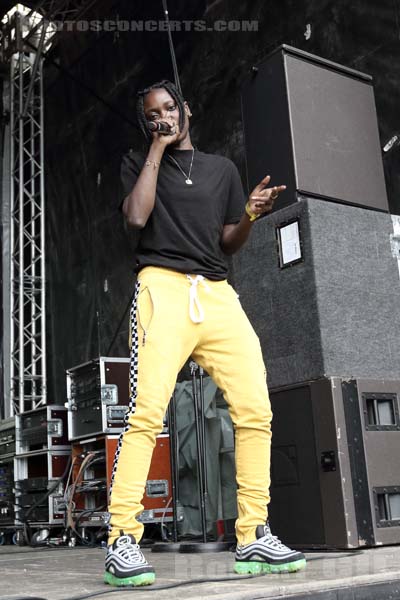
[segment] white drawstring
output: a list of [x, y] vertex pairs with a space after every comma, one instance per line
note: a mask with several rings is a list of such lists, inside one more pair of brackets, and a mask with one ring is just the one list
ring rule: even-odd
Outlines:
[[187, 274], [186, 276], [191, 283], [191, 286], [189, 292], [189, 314], [192, 322], [196, 323], [200, 323], [204, 321], [204, 312], [197, 294], [197, 287], [199, 283], [202, 283], [206, 290], [209, 291], [211, 290], [205, 281], [203, 275], [198, 275], [194, 278]]

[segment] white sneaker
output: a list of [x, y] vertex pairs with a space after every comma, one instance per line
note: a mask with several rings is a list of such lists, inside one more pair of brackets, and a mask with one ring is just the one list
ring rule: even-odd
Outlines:
[[306, 567], [306, 561], [304, 555], [300, 552], [292, 550], [283, 544], [276, 536], [272, 535], [268, 522], [266, 525], [259, 525], [256, 529], [256, 540], [250, 544], [242, 546], [238, 544], [236, 552], [235, 572], [239, 574], [276, 573], [281, 573], [296, 572]]
[[139, 586], [152, 584], [155, 580], [155, 575], [153, 567], [148, 563], [140, 549], [134, 537], [130, 534], [126, 535], [121, 532], [121, 536], [116, 539], [108, 548], [105, 563], [104, 582], [111, 585], [118, 586]]

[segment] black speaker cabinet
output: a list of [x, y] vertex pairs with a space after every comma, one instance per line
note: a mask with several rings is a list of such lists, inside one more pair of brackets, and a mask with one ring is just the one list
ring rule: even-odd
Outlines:
[[232, 282], [249, 317], [260, 339], [266, 363], [269, 387], [275, 387], [331, 376], [397, 379], [400, 375], [400, 286], [398, 262], [394, 241], [395, 236], [392, 217], [387, 213], [304, 197], [296, 203], [255, 222], [249, 239], [243, 249], [232, 258]]
[[271, 501], [269, 513], [273, 530], [287, 543], [293, 546], [331, 548], [351, 548], [400, 543], [400, 431], [399, 408], [400, 381], [348, 379], [333, 377], [271, 390], [271, 400], [273, 412]]
[[288, 188], [275, 205], [275, 210], [297, 201], [299, 192], [308, 196], [321, 198], [388, 211], [388, 207], [372, 81], [370, 76], [283, 44], [261, 64], [256, 67], [244, 84], [242, 96], [242, 109], [244, 128], [249, 191], [267, 174], [272, 175], [272, 184], [286, 184]]

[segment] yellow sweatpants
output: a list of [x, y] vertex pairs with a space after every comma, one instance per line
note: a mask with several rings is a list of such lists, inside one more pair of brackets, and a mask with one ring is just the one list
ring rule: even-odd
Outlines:
[[127, 427], [121, 438], [114, 466], [111, 500], [109, 510], [111, 516], [109, 542], [112, 543], [122, 530], [133, 535], [138, 543], [143, 533], [143, 525], [135, 519], [144, 510], [141, 503], [157, 435], [162, 431], [164, 415], [175, 386], [177, 375], [190, 355], [205, 370], [223, 392], [234, 425], [238, 512], [236, 535], [239, 544], [247, 544], [255, 539], [255, 527], [266, 522], [270, 479], [271, 410], [266, 380], [266, 373], [259, 340], [242, 308], [236, 293], [226, 280], [215, 281], [156, 267], [145, 267], [139, 272], [137, 302], [133, 307], [131, 380], [136, 407], [135, 412], [129, 416]]

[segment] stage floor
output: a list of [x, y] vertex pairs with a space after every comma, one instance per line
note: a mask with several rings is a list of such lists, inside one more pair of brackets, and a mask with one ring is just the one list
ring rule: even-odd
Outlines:
[[[239, 600], [284, 598], [330, 600], [371, 600], [400, 599], [400, 546], [374, 548], [361, 551], [328, 553], [307, 553], [308, 565], [305, 571], [288, 575], [267, 575], [244, 579], [231, 572], [235, 554], [229, 552], [206, 554], [155, 553], [148, 550], [143, 551], [156, 570], [156, 583], [152, 586], [120, 591], [105, 585], [102, 581], [103, 564], [105, 551], [99, 548], [37, 548], [9, 546], [0, 546], [0, 598], [42, 598], [48, 600], [57, 600], [91, 596], [109, 598], [111, 590], [113, 600], [126, 599], [129, 592], [138, 600], [145, 598], [170, 599], [174, 598]], [[227, 581], [215, 581], [226, 577]]]

